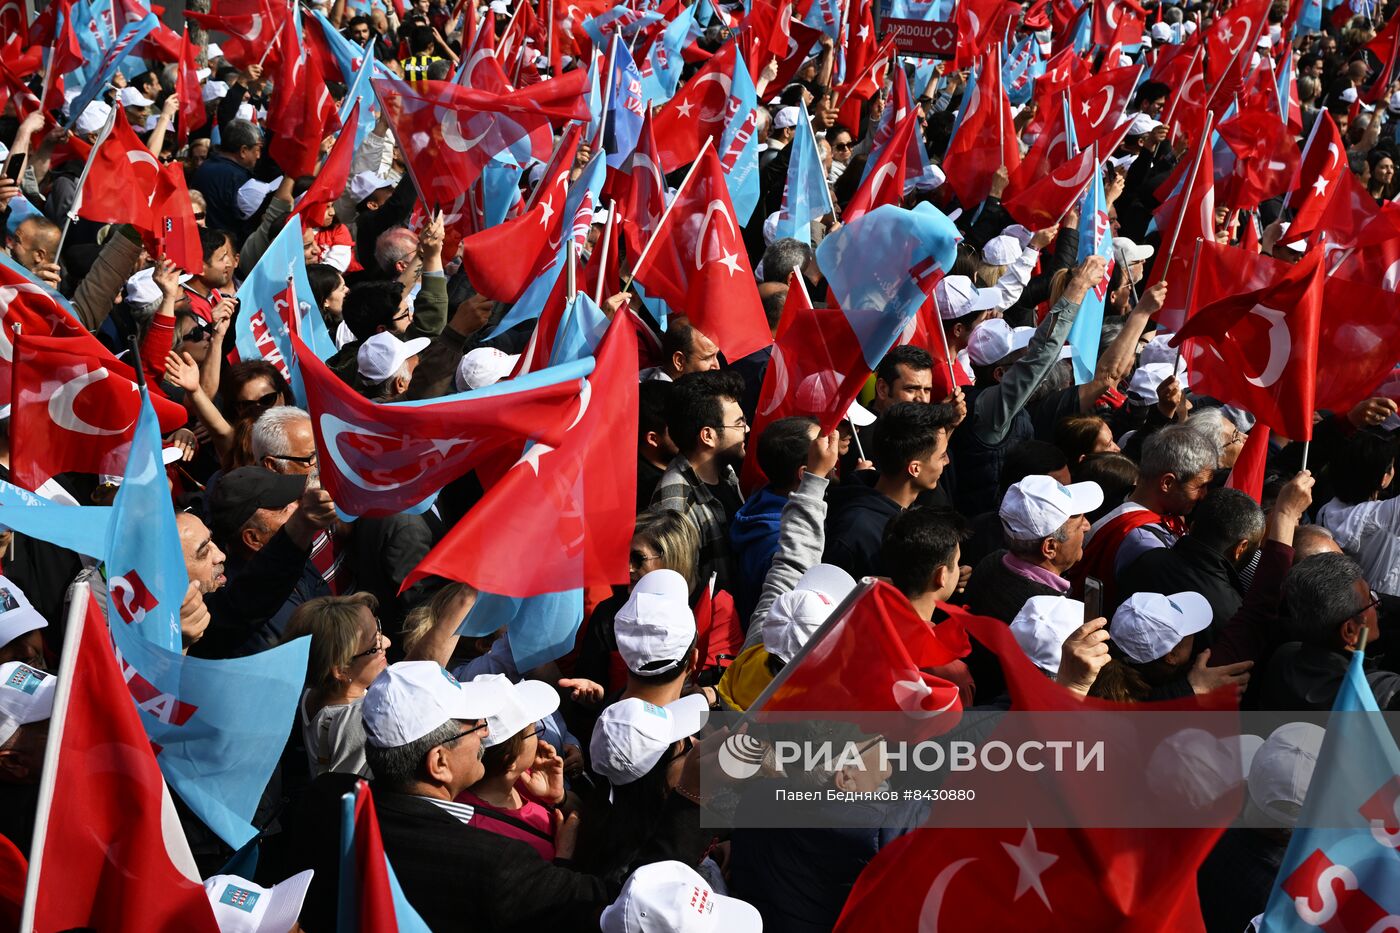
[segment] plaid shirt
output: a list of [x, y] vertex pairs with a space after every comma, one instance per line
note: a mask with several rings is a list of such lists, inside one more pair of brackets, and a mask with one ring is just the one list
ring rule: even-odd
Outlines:
[[[716, 574], [716, 589], [730, 589], [733, 576], [732, 558], [728, 534], [729, 517], [722, 502], [697, 475], [693, 467], [683, 455], [676, 455], [659, 481], [650, 503], [652, 509], [673, 509], [689, 517], [699, 530], [700, 544], [696, 575], [697, 580], [706, 581], [712, 572]], [[737, 475], [731, 466], [726, 465], [721, 472], [721, 482], [730, 486], [741, 502], [742, 498]]]

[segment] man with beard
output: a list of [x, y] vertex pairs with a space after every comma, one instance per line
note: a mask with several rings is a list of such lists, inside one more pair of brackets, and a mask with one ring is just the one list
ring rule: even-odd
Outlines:
[[695, 579], [706, 583], [712, 573], [717, 574], [716, 588], [729, 589], [734, 576], [728, 531], [731, 520], [743, 502], [735, 469], [744, 459], [749, 426], [741, 410], [742, 379], [731, 371], [714, 370], [687, 374], [678, 379], [666, 403], [667, 432], [679, 451], [661, 478], [651, 500], [652, 509], [674, 509], [688, 516], [700, 531], [701, 544]]

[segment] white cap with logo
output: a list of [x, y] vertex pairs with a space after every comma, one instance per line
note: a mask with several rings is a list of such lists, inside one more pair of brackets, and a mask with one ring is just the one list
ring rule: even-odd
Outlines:
[[495, 384], [510, 375], [520, 355], [516, 354], [512, 355], [494, 347], [478, 347], [465, 354], [459, 363], [456, 372], [455, 382], [459, 391], [468, 391]]
[[482, 747], [491, 747], [505, 742], [531, 725], [551, 715], [559, 708], [560, 700], [557, 690], [552, 686], [542, 681], [528, 679], [515, 683], [504, 673], [488, 673], [472, 678], [471, 684], [488, 684], [500, 688], [506, 701], [497, 712], [487, 717], [488, 735], [481, 741]]
[[1040, 595], [1029, 598], [1012, 621], [1010, 629], [1017, 643], [1036, 666], [1052, 675], [1057, 674], [1062, 655], [1062, 647], [1067, 637], [1083, 624], [1085, 607], [1082, 602], [1063, 596]]
[[1096, 482], [1086, 481], [1065, 486], [1049, 475], [1037, 474], [1027, 477], [1010, 487], [1003, 499], [999, 513], [1005, 532], [1017, 540], [1030, 541], [1043, 538], [1056, 532], [1071, 516], [1087, 514], [1103, 504], [1103, 491]]
[[995, 289], [978, 289], [969, 277], [961, 275], [949, 275], [941, 279], [935, 287], [934, 298], [941, 320], [952, 320], [963, 317], [974, 312], [996, 308], [999, 303], [999, 295]]
[[779, 595], [771, 605], [763, 622], [762, 639], [765, 650], [771, 655], [785, 662], [791, 661], [836, 607], [856, 587], [856, 582], [844, 569], [828, 564], [817, 564], [807, 570], [792, 590]]
[[625, 883], [616, 901], [604, 910], [599, 920], [602, 933], [713, 933], [722, 929], [726, 933], [762, 933], [762, 918], [758, 911], [747, 902], [716, 893], [694, 869], [679, 861], [664, 861], [645, 865], [635, 870]]
[[382, 383], [396, 375], [408, 360], [422, 352], [432, 341], [427, 337], [415, 337], [405, 341], [398, 338], [395, 334], [384, 331], [373, 335], [365, 340], [357, 352], [357, 366], [360, 375], [371, 384]]
[[1213, 613], [1210, 603], [1199, 593], [1187, 591], [1169, 595], [1142, 592], [1134, 594], [1117, 609], [1109, 626], [1111, 639], [1132, 662], [1143, 664], [1162, 658], [1187, 636], [1202, 631], [1211, 624]]
[[1013, 328], [1002, 318], [991, 318], [980, 323], [972, 330], [967, 349], [969, 358], [974, 365], [982, 366], [994, 364], [1019, 350], [1025, 349], [1034, 333], [1032, 328]]
[[648, 675], [668, 673], [684, 664], [697, 635], [695, 619], [689, 604], [689, 588], [682, 576], [674, 570], [660, 569], [649, 572], [638, 581], [625, 604], [616, 613], [614, 627], [616, 643], [629, 672]]
[[590, 754], [593, 770], [616, 786], [626, 784], [645, 776], [674, 743], [695, 734], [704, 726], [709, 714], [708, 702], [702, 694], [689, 694], [663, 708], [634, 697], [613, 704], [605, 709], [596, 723], [590, 745]]
[[507, 702], [506, 692], [499, 684], [488, 682], [461, 683], [435, 661], [404, 661], [391, 665], [378, 675], [366, 692], [362, 707], [365, 730], [369, 741], [381, 749], [395, 748], [407, 745], [429, 734], [451, 720], [484, 720], [498, 713]]
[[18, 661], [0, 664], [0, 746], [8, 741], [21, 726], [42, 721], [51, 717], [57, 678]]
[[48, 622], [32, 605], [20, 587], [4, 576], [0, 576], [0, 648], [29, 632], [48, 627]]
[[261, 886], [235, 875], [222, 874], [212, 876], [204, 881], [204, 887], [221, 933], [286, 933], [296, 924], [315, 871], [307, 869], [269, 888]]

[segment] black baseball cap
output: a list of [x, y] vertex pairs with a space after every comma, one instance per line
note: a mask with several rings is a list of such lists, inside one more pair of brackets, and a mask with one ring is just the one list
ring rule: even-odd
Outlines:
[[223, 475], [214, 485], [207, 497], [211, 528], [217, 541], [228, 542], [258, 509], [280, 510], [301, 497], [308, 476], [301, 474], [279, 474], [258, 466], [244, 466]]

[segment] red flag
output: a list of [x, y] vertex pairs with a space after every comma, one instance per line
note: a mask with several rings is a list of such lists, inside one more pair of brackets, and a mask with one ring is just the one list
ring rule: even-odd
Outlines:
[[1094, 159], [1097, 152], [1112, 153], [1126, 133], [1127, 123], [1112, 131], [1111, 138], [1104, 144], [1090, 147], [1064, 163], [1030, 186], [1018, 191], [1002, 203], [1010, 217], [1032, 230], [1043, 229], [1057, 224], [1079, 198], [1094, 172], [1101, 170], [1103, 162]]
[[850, 222], [881, 205], [901, 205], [907, 180], [907, 153], [911, 142], [921, 130], [918, 111], [912, 109], [898, 124], [889, 142], [877, 153], [860, 187], [842, 211], [842, 221]]
[[[606, 229], [598, 238], [582, 270], [578, 286], [583, 293], [590, 296], [599, 295], [602, 301], [623, 291], [619, 263], [619, 241], [622, 235], [617, 214], [613, 210], [609, 220], [610, 230]], [[600, 278], [603, 287], [599, 293]]]
[[186, 28], [182, 38], [180, 59], [176, 74], [176, 92], [180, 102], [177, 124], [177, 144], [182, 148], [187, 142], [190, 132], [203, 126], [208, 120], [202, 96], [201, 86], [197, 76], [196, 51]]
[[1191, 139], [1194, 131], [1205, 123], [1209, 91], [1205, 78], [1203, 46], [1198, 44], [1188, 62], [1178, 83], [1172, 86], [1176, 88], [1161, 121], [1172, 128], [1173, 139], [1179, 136]]
[[992, 42], [999, 41], [1006, 31], [1005, 27], [1009, 19], [1019, 14], [1021, 5], [1000, 0], [966, 0], [956, 5], [955, 21], [958, 27], [955, 66], [960, 69], [969, 66], [985, 53]]
[[1366, 252], [1372, 247], [1400, 237], [1400, 204], [1388, 202], [1379, 206], [1355, 175], [1349, 171], [1344, 171], [1338, 176], [1336, 193], [1330, 199], [1316, 227], [1326, 236], [1329, 253], [1344, 249]]
[[1369, 86], [1359, 89], [1359, 99], [1368, 103], [1374, 103], [1388, 96], [1392, 72], [1400, 53], [1400, 19], [1392, 15], [1381, 32], [1377, 34], [1365, 48], [1373, 53], [1379, 60], [1379, 66], [1376, 70], [1375, 77]]
[[1008, 196], [1024, 190], [1047, 175], [1051, 170], [1072, 158], [1068, 145], [1069, 133], [1066, 127], [1066, 110], [1063, 104], [1063, 94], [1056, 94], [1038, 98], [1038, 107], [1036, 115], [1033, 119], [1035, 138], [1017, 170], [1012, 176], [1008, 188]]
[[1330, 113], [1324, 111], [1318, 114], [1301, 157], [1298, 187], [1290, 194], [1285, 204], [1296, 212], [1287, 235], [1290, 242], [1310, 236], [1317, 228], [1329, 203], [1336, 191], [1342, 175], [1349, 173], [1346, 145]]
[[1159, 229], [1164, 232], [1148, 281], [1151, 285], [1165, 278], [1168, 285], [1167, 295], [1157, 318], [1167, 330], [1176, 330], [1184, 321], [1191, 274], [1191, 260], [1199, 240], [1214, 242], [1214, 171], [1209, 126], [1205, 126], [1197, 140], [1197, 148], [1190, 161], [1182, 163], [1184, 176], [1181, 190], [1163, 201], [1154, 214]]
[[864, 11], [866, 22], [859, 30], [859, 34], [868, 34], [868, 39], [849, 39], [846, 70], [846, 81], [836, 89], [837, 97], [844, 102], [839, 117], [844, 126], [860, 126], [861, 105], [883, 87], [885, 74], [889, 66], [894, 49], [895, 35], [890, 35], [875, 49], [874, 27], [867, 2]]
[[[1213, 243], [1204, 245], [1196, 272], [1191, 316], [1170, 342], [1174, 346], [1183, 346], [1194, 390], [1246, 408], [1279, 434], [1294, 440], [1309, 440], [1312, 433], [1319, 335], [1324, 277], [1320, 251], [1313, 251], [1295, 265]], [[1235, 282], [1251, 283], [1241, 290]]]
[[1222, 113], [1243, 84], [1258, 38], [1267, 25], [1267, 16], [1272, 0], [1242, 0], [1206, 29], [1205, 79], [1211, 90], [1208, 107], [1217, 113]]
[[[264, 52], [276, 40], [283, 24], [290, 20], [290, 10], [285, 3], [278, 3], [275, 10], [266, 0], [222, 0], [215, 9], [212, 3], [210, 13], [200, 13], [190, 10], [185, 11], [186, 18], [206, 28], [225, 33], [229, 37], [219, 43], [224, 58], [241, 70], [260, 63]], [[270, 60], [279, 61], [280, 51], [274, 48], [269, 54]]]
[[282, 30], [281, 65], [277, 73], [276, 90], [269, 105], [267, 124], [273, 133], [268, 152], [284, 173], [295, 178], [316, 174], [322, 140], [339, 127], [339, 120], [317, 56], [305, 54], [300, 36], [294, 29], [286, 28]]
[[629, 255], [640, 256], [665, 210], [666, 187], [652, 128], [652, 114], [648, 108], [636, 147], [619, 171], [608, 173], [615, 204], [620, 207], [620, 219]]
[[[116, 359], [94, 337], [50, 337], [22, 334], [14, 338], [12, 375], [12, 431], [11, 472], [16, 484], [31, 490], [56, 474], [70, 471], [119, 475], [123, 470], [140, 405], [134, 370]], [[185, 425], [187, 414], [182, 406], [153, 393], [152, 400], [163, 434]]]
[[22, 268], [11, 262], [0, 262], [0, 320], [0, 399], [10, 400], [13, 357], [12, 335], [18, 331], [25, 335], [81, 338], [97, 343], [68, 309], [68, 304], [62, 297], [28, 275]]
[[717, 143], [727, 123], [727, 105], [731, 97], [730, 86], [736, 62], [736, 43], [729, 42], [713, 55], [677, 92], [668, 102], [653, 114], [652, 128], [662, 171], [668, 173], [693, 162], [707, 140]]
[[452, 399], [414, 406], [373, 404], [349, 388], [293, 334], [292, 340], [306, 389], [321, 466], [322, 479], [338, 505], [349, 514], [372, 516], [395, 514], [413, 506], [503, 448], [532, 436], [547, 444], [558, 444], [564, 436], [559, 411], [568, 410], [585, 386], [579, 377], [552, 382], [534, 380], [534, 386], [481, 398]]
[[1251, 431], [1226, 481], [1226, 487], [1243, 491], [1257, 502], [1262, 502], [1266, 463], [1271, 432], [1267, 424], [1259, 423]]
[[1095, 45], [1106, 46], [1116, 43], [1131, 45], [1141, 43], [1145, 11], [1132, 0], [1097, 0], [1093, 5], [1092, 41]]
[[935, 729], [947, 729], [963, 708], [957, 685], [930, 673], [926, 669], [947, 665], [966, 655], [971, 648], [960, 623], [933, 625], [920, 617], [899, 590], [881, 580], [857, 597], [840, 617], [827, 623], [808, 645], [806, 652], [784, 667], [761, 709], [766, 712], [840, 713], [859, 712], [905, 713], [940, 720]]
[[650, 294], [666, 300], [675, 312], [686, 315], [692, 324], [715, 341], [728, 359], [737, 360], [771, 343], [772, 339], [715, 149], [707, 144], [658, 224], [651, 241], [634, 268], [634, 278], [645, 286]]
[[357, 101], [351, 111], [347, 122], [340, 130], [335, 143], [310, 186], [302, 195], [293, 213], [302, 217], [304, 226], [321, 226], [325, 218], [325, 211], [345, 190], [349, 179], [351, 162], [355, 146], [356, 133], [360, 116], [360, 105]]
[[545, 369], [549, 364], [549, 360], [566, 306], [567, 275], [559, 275], [547, 299], [528, 342], [509, 378], [513, 379], [523, 374]]
[[89, 596], [84, 620], [70, 628], [57, 684], [51, 729], [62, 738], [44, 763], [40, 799], [50, 804], [37, 814], [36, 846], [42, 839], [42, 855], [34, 851], [31, 869], [39, 874], [34, 906], [35, 929], [57, 930], [81, 927], [103, 930], [174, 929], [215, 932], [219, 930], [171, 798], [135, 706], [120, 699], [128, 690], [113, 651], [103, 612]]
[[965, 112], [943, 162], [943, 170], [961, 205], [966, 209], [974, 208], [987, 198], [994, 175], [1003, 164], [1013, 173], [1020, 165], [1019, 143], [1012, 118], [1010, 104], [1002, 87], [1000, 51], [983, 59], [973, 93], [964, 96], [963, 107]]
[[129, 223], [141, 230], [150, 231], [156, 229], [151, 206], [162, 166], [131, 129], [123, 108], [117, 107], [114, 114], [114, 122], [109, 132], [99, 140], [81, 196], [78, 215], [87, 219], [103, 223]]
[[[807, 25], [799, 19], [793, 19], [788, 22], [789, 34], [786, 47], [778, 55], [779, 62], [777, 75], [770, 83], [770, 87], [785, 87], [791, 84], [794, 76], [808, 58], [808, 54], [818, 43], [822, 35], [822, 30]], [[760, 67], [767, 62], [759, 62]]]
[[1234, 156], [1234, 162], [1223, 177], [1217, 177], [1216, 199], [1221, 204], [1235, 208], [1254, 209], [1263, 201], [1283, 194], [1292, 189], [1298, 175], [1299, 151], [1293, 136], [1275, 114], [1256, 110], [1240, 112], [1216, 128]]
[[165, 256], [186, 272], [198, 275], [203, 269], [203, 253], [200, 237], [200, 229], [194, 216], [182, 165], [176, 161], [164, 165], [157, 179], [156, 188], [151, 204], [153, 230], [142, 232], [148, 252], [154, 256]]
[[534, 442], [501, 479], [408, 575], [404, 585], [431, 574], [466, 582], [481, 590], [520, 598], [591, 586], [623, 583], [628, 579], [627, 552], [635, 517], [635, 473], [638, 390], [638, 356], [636, 339], [628, 319], [616, 314], [597, 350], [596, 365], [576, 411], [567, 415], [562, 440], [555, 446]]
[[1069, 88], [1071, 118], [1075, 125], [1075, 136], [1081, 148], [1088, 148], [1095, 140], [1114, 128], [1125, 113], [1143, 66], [1136, 65], [1104, 71], [1087, 81]]
[[[845, 313], [839, 308], [813, 309], [800, 272], [790, 274], [787, 296], [757, 402], [751, 432], [757, 438], [770, 423], [784, 417], [802, 415], [818, 418], [823, 434], [834, 429], [861, 390], [870, 372]], [[749, 445], [741, 473], [744, 489], [757, 490], [767, 479], [757, 461], [756, 443]]]

